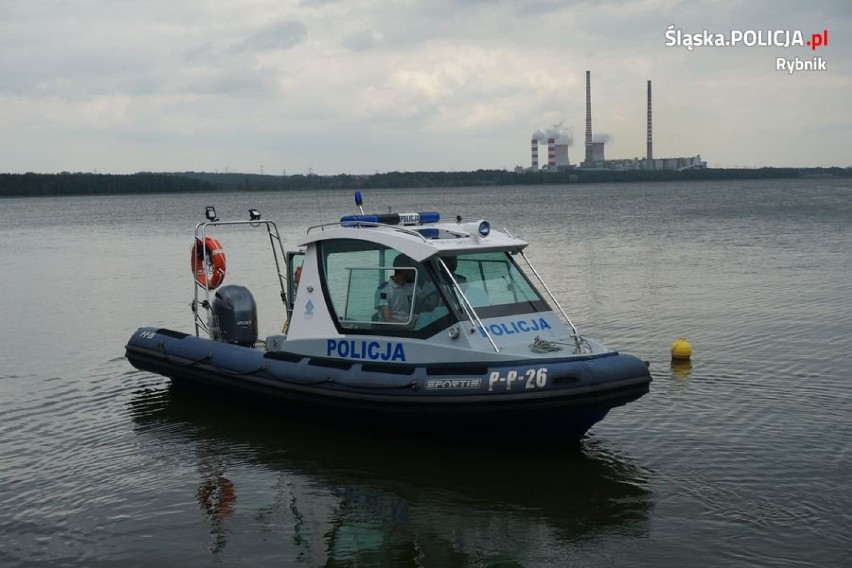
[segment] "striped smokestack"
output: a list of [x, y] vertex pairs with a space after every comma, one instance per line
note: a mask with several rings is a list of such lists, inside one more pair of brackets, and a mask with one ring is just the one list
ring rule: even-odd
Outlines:
[[552, 138], [548, 138], [548, 169], [555, 170], [556, 166], [556, 143], [555, 138], [551, 137]]
[[585, 161], [587, 165], [591, 165], [592, 161], [592, 146], [591, 101], [590, 72], [588, 69], [586, 72], [586, 112], [585, 135]]
[[652, 132], [652, 89], [651, 82], [649, 79], [647, 82], [647, 161], [649, 169], [653, 169], [653, 155]]
[[539, 142], [536, 138], [531, 138], [531, 166], [533, 170], [539, 170], [539, 165], [538, 152]]

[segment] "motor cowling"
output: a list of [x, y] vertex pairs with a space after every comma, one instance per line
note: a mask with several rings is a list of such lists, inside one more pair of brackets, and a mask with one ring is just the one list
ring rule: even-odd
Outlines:
[[253, 296], [247, 288], [239, 285], [227, 285], [217, 289], [212, 305], [212, 321], [210, 327], [211, 335], [213, 340], [245, 346], [253, 347], [257, 341], [258, 333], [257, 306]]

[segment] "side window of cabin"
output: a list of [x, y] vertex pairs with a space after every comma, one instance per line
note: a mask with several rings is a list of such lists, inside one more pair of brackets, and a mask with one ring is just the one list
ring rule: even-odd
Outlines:
[[[368, 332], [374, 331], [387, 334], [415, 332], [423, 329], [436, 320], [449, 314], [446, 304], [423, 265], [410, 260], [403, 266], [394, 267], [399, 251], [369, 242], [346, 239], [327, 241], [322, 244], [323, 265], [326, 287], [333, 312], [341, 328], [345, 330]], [[409, 276], [409, 284], [396, 287], [391, 278], [396, 269]], [[382, 307], [393, 303], [394, 318], [387, 320], [383, 317]]]
[[305, 256], [304, 251], [288, 251], [286, 254], [286, 259], [287, 281], [288, 285], [287, 290], [288, 303], [287, 310], [291, 313], [294, 305], [296, 291], [301, 277], [301, 271]]
[[362, 329], [373, 323], [376, 310], [376, 291], [388, 277], [389, 270], [385, 269], [386, 259], [393, 256], [390, 249], [364, 241], [348, 240], [324, 241], [323, 250], [325, 281], [331, 306], [341, 326], [348, 329]]

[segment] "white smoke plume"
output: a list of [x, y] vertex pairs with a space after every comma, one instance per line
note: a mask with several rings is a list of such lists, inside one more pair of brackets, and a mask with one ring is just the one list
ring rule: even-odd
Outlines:
[[531, 139], [534, 140], [545, 143], [551, 138], [555, 139], [557, 144], [569, 146], [573, 144], [573, 136], [570, 128], [565, 128], [561, 122], [543, 130], [537, 130], [531, 135]]
[[611, 142], [612, 138], [609, 134], [601, 133], [599, 134], [594, 134], [591, 141], [598, 143], [602, 143], [607, 144]]

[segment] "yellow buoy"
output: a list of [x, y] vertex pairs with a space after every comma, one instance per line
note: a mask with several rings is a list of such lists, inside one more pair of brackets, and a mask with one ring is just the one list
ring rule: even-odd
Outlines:
[[692, 348], [688, 341], [684, 337], [680, 337], [671, 345], [671, 354], [672, 360], [690, 360], [692, 353]]

